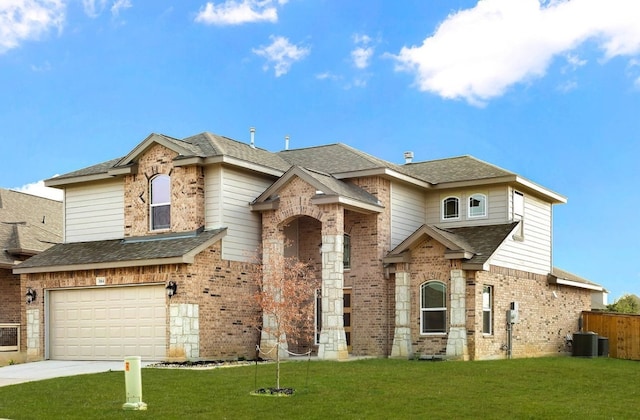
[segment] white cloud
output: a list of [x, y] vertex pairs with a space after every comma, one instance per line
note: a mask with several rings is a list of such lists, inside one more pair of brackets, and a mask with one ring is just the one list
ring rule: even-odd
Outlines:
[[2, 0], [0, 3], [0, 54], [19, 46], [22, 41], [29, 40], [36, 40], [52, 29], [62, 30], [65, 18], [66, 5], [63, 0]]
[[[273, 0], [244, 0], [240, 1], [232, 0], [225, 0], [225, 2], [217, 5], [212, 2], [208, 2], [200, 10], [195, 19], [196, 22], [215, 25], [237, 25], [247, 23], [266, 21], [267, 22], [277, 22], [278, 18], [277, 11]], [[277, 2], [280, 6], [286, 4], [287, 0], [281, 0]]]
[[63, 191], [59, 189], [47, 187], [44, 185], [44, 181], [41, 180], [36, 182], [27, 184], [21, 187], [12, 188], [12, 190], [29, 194], [47, 198], [55, 200], [62, 201], [63, 197]]
[[351, 57], [355, 66], [360, 69], [368, 68], [370, 61], [374, 51], [372, 47], [365, 47], [367, 48], [358, 47], [351, 52]]
[[113, 16], [118, 16], [121, 10], [124, 10], [132, 7], [132, 4], [130, 0], [115, 0], [111, 8], [111, 12]]
[[373, 55], [374, 51], [374, 47], [369, 44], [373, 41], [370, 37], [365, 34], [355, 34], [353, 37], [354, 43], [356, 44], [356, 48], [351, 52], [351, 58], [353, 63], [356, 68], [361, 69], [365, 69], [370, 65], [370, 61]]
[[256, 54], [265, 58], [267, 62], [263, 68], [269, 70], [269, 63], [272, 63], [274, 68], [276, 77], [286, 74], [289, 70], [292, 64], [305, 58], [310, 52], [310, 48], [291, 44], [287, 38], [279, 36], [270, 36], [272, 43], [267, 46], [261, 46], [260, 48], [251, 50]]
[[544, 76], [552, 60], [559, 55], [568, 54], [587, 40], [593, 41], [603, 52], [604, 61], [617, 56], [633, 56], [640, 53], [640, 2], [636, 0], [541, 0], [481, 0], [474, 8], [459, 11], [448, 16], [441, 24], [433, 35], [425, 39], [421, 46], [403, 47], [395, 57], [398, 70], [414, 73], [417, 87], [422, 91], [431, 92], [449, 99], [464, 99], [473, 104], [482, 105], [489, 99], [502, 95], [512, 85]]
[[316, 74], [316, 79], [321, 80], [338, 80], [342, 78], [341, 76], [333, 74], [333, 73], [327, 71], [322, 73]]
[[85, 12], [88, 16], [93, 18], [97, 17], [102, 13], [106, 6], [108, 0], [82, 0], [83, 6]]

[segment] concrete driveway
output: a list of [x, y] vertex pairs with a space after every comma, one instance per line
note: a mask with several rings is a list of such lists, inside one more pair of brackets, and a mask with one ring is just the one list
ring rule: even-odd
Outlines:
[[[44, 361], [25, 363], [0, 367], [0, 387], [10, 385], [59, 377], [96, 373], [111, 371], [124, 371], [124, 361], [61, 361], [47, 360]], [[145, 367], [155, 362], [141, 362], [141, 366]]]

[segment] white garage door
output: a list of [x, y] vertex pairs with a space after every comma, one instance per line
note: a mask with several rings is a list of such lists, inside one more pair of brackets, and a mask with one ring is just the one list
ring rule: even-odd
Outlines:
[[165, 291], [163, 285], [146, 286], [115, 287], [59, 290], [50, 292], [49, 341], [50, 347], [49, 358], [61, 360], [121, 360], [128, 356], [141, 356], [143, 360], [163, 360], [166, 355], [166, 322]]

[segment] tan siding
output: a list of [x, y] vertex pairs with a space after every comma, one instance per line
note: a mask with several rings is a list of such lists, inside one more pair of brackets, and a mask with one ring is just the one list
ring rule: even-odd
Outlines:
[[207, 228], [217, 228], [222, 227], [222, 201], [220, 198], [222, 195], [221, 191], [222, 187], [222, 179], [221, 174], [222, 170], [221, 166], [216, 166], [212, 167], [207, 167], [205, 171], [205, 224]]
[[216, 167], [208, 170], [206, 176], [206, 190], [205, 194], [206, 204], [206, 228], [212, 228], [227, 227], [227, 234], [223, 241], [223, 259], [235, 261], [247, 261], [260, 243], [261, 233], [261, 215], [250, 210], [249, 204], [271, 184], [272, 180], [261, 178], [242, 172], [227, 168]]
[[[507, 186], [499, 186], [490, 188], [477, 188], [432, 192], [427, 197], [427, 223], [449, 227], [472, 226], [503, 223], [507, 222], [510, 216], [508, 197], [509, 190]], [[472, 218], [468, 218], [468, 211], [467, 207], [468, 199], [471, 195], [476, 193], [486, 194], [487, 198], [487, 217]], [[460, 218], [456, 220], [448, 221], [441, 220], [441, 201], [448, 196], [456, 196], [460, 198]]]
[[405, 239], [417, 229], [425, 223], [426, 207], [426, 202], [424, 194], [421, 190], [410, 188], [400, 184], [396, 183], [391, 185], [391, 245], [392, 249]]
[[490, 261], [493, 265], [529, 271], [541, 274], [549, 273], [551, 269], [551, 204], [542, 201], [529, 195], [525, 195], [524, 240], [514, 240], [511, 236], [498, 250]]
[[65, 242], [80, 242], [122, 238], [124, 234], [124, 190], [123, 183], [118, 180], [84, 186], [67, 188], [65, 196]]

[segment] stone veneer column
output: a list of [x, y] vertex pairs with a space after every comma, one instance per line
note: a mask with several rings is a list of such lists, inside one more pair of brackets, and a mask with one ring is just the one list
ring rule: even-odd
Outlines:
[[318, 358], [328, 360], [343, 360], [348, 358], [348, 354], [343, 316], [343, 251], [343, 234], [325, 234], [323, 231], [322, 240], [322, 327], [319, 341]]
[[[285, 334], [278, 340], [276, 336], [268, 331], [277, 331], [277, 320], [273, 314], [268, 314], [263, 312], [263, 327], [261, 331], [260, 344], [260, 353], [264, 358], [276, 359], [276, 348], [280, 358], [287, 358], [289, 354], [287, 340]], [[283, 267], [277, 267], [273, 265], [282, 260], [277, 257], [271, 257], [271, 255], [284, 255], [284, 237], [279, 239], [273, 238], [263, 239], [263, 254], [262, 258], [263, 266], [263, 282], [266, 282], [269, 277], [269, 273], [274, 271], [283, 270]], [[264, 283], [264, 287], [272, 287], [268, 284]]]
[[196, 304], [170, 304], [169, 309], [170, 316], [169, 359], [181, 359], [191, 360], [199, 358], [199, 306]]
[[395, 280], [395, 326], [391, 357], [396, 358], [409, 358], [412, 354], [411, 332], [410, 323], [410, 311], [411, 307], [410, 296], [410, 275], [405, 264], [397, 264], [397, 270], [402, 269], [402, 271], [396, 271]]
[[41, 358], [40, 347], [40, 312], [39, 308], [32, 308], [26, 310], [27, 321], [26, 325], [27, 329], [27, 360], [36, 360]]
[[466, 282], [463, 270], [457, 269], [451, 271], [450, 314], [450, 325], [446, 349], [446, 356], [450, 359], [457, 359], [468, 360], [467, 332], [466, 329]]

